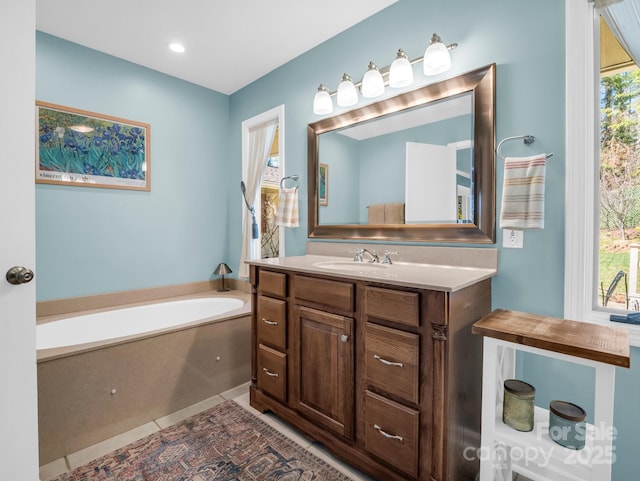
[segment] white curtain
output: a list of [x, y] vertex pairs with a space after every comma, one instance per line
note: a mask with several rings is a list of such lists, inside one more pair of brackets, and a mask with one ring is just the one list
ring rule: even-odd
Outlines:
[[598, 12], [603, 18], [608, 27], [624, 49], [631, 57], [637, 65], [640, 65], [640, 0], [595, 0], [595, 5]]
[[[259, 213], [260, 207], [258, 197], [260, 190], [260, 185], [272, 144], [276, 128], [278, 122], [270, 122], [252, 129], [249, 135], [248, 158], [246, 163], [247, 171], [243, 173], [246, 190], [246, 198], [250, 205]], [[260, 253], [259, 239], [252, 239], [252, 217], [243, 200], [242, 245], [240, 263], [238, 274], [241, 278], [249, 278], [249, 268], [245, 261], [259, 257]]]

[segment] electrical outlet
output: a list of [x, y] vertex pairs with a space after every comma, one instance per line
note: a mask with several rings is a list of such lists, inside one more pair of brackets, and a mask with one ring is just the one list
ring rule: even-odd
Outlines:
[[503, 229], [503, 247], [510, 248], [523, 248], [523, 230], [507, 229]]

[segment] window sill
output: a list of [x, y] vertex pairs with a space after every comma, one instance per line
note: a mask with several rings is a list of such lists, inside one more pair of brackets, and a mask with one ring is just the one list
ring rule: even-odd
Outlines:
[[625, 329], [628, 331], [629, 340], [630, 346], [636, 347], [640, 347], [640, 325], [635, 325], [609, 321], [609, 317], [612, 312], [593, 310], [587, 313], [587, 321], [592, 323]]

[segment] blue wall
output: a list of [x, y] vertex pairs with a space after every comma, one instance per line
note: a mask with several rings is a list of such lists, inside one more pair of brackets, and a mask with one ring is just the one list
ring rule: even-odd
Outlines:
[[229, 97], [42, 33], [37, 33], [36, 99], [151, 124], [151, 192], [146, 192], [37, 184], [36, 188], [37, 258], [38, 273], [37, 300], [43, 300], [198, 281], [209, 279], [218, 262], [227, 261], [225, 226], [228, 222], [226, 204]]
[[[497, 140], [522, 133], [537, 136], [531, 148], [515, 143], [504, 147], [511, 156], [554, 151], [547, 170], [545, 230], [525, 233], [524, 249], [501, 249], [502, 233], [498, 231], [499, 275], [492, 280], [493, 306], [561, 317], [563, 313], [564, 247], [564, 101], [564, 1], [515, 2], [508, 0], [403, 0], [324, 43], [228, 97], [44, 35], [37, 35], [37, 99], [151, 123], [152, 139], [152, 191], [148, 193], [37, 185], [38, 298], [47, 299], [208, 279], [217, 261], [237, 262], [240, 252], [242, 203], [237, 186], [241, 178], [241, 122], [278, 105], [286, 105], [285, 153], [287, 174], [300, 174], [300, 198], [306, 199], [307, 124], [320, 119], [312, 113], [312, 99], [320, 82], [335, 88], [344, 71], [357, 80], [370, 60], [388, 66], [400, 46], [412, 57], [421, 55], [431, 34], [436, 31], [446, 42], [459, 42], [459, 47], [452, 52], [453, 68], [445, 74], [428, 79], [417, 71], [415, 87], [493, 63], [497, 64]], [[619, 369], [616, 387], [617, 462], [614, 467], [615, 480], [635, 479], [640, 468], [636, 436], [640, 429], [637, 407], [640, 401], [640, 349], [632, 348], [632, 370]], [[517, 372], [537, 386], [541, 404], [553, 397], [573, 398], [592, 410], [592, 375], [561, 364], [524, 357]], [[286, 254], [304, 254], [307, 238], [307, 204], [301, 202], [300, 227], [286, 230]], [[499, 215], [503, 161], [497, 158], [497, 194]]]
[[349, 224], [358, 222], [358, 202], [360, 185], [359, 180], [339, 182], [335, 179], [359, 179], [359, 173], [360, 169], [358, 151], [358, 141], [342, 135], [330, 133], [320, 139], [319, 147], [321, 151], [327, 153], [323, 157], [322, 162], [327, 164], [328, 168], [329, 188], [328, 192], [330, 196], [326, 206], [319, 206], [319, 222], [323, 224]]

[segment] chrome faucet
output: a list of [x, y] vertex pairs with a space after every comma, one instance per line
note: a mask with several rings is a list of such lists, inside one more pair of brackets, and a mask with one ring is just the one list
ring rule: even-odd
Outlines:
[[368, 254], [370, 258], [369, 263], [377, 263], [379, 262], [379, 258], [375, 250], [373, 251], [369, 251], [368, 249], [364, 248], [362, 250], [362, 254], [361, 258], [363, 261], [362, 257], [364, 254]]
[[398, 255], [398, 253], [397, 251], [393, 251], [385, 250], [383, 260], [380, 262], [383, 264], [392, 264], [392, 259], [391, 261], [390, 255]]

